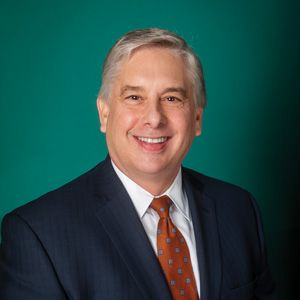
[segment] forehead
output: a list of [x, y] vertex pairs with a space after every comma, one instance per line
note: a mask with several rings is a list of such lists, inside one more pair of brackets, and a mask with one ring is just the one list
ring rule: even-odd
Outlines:
[[185, 61], [181, 55], [170, 49], [154, 47], [147, 48], [142, 48], [135, 51], [130, 55], [128, 59], [124, 59], [121, 64], [120, 69], [119, 76], [117, 76], [117, 79], [129, 80], [138, 77], [142, 80], [143, 79], [156, 80], [167, 80], [187, 84], [189, 83], [188, 73]]
[[[161, 64], [171, 62], [182, 65], [185, 69], [185, 62], [183, 58], [176, 50], [167, 48], [160, 47], [156, 47], [150, 46], [152, 47], [143, 47], [133, 50], [128, 57], [128, 58], [123, 60], [122, 65], [124, 65], [137, 61], [140, 63], [145, 64], [149, 61], [151, 61], [151, 63], [156, 62]], [[160, 59], [165, 58], [164, 61]]]

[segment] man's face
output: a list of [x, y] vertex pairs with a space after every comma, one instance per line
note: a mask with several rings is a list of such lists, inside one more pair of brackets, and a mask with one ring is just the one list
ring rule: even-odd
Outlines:
[[137, 51], [127, 60], [123, 62], [120, 74], [113, 83], [109, 106], [104, 99], [98, 99], [98, 107], [101, 124], [101, 131], [106, 134], [107, 145], [111, 159], [121, 171], [134, 181], [157, 179], [166, 177], [173, 181], [178, 172], [184, 158], [192, 144], [194, 136], [201, 135], [202, 108], [195, 109], [195, 103], [192, 85], [187, 77], [185, 65], [181, 58], [169, 50], [158, 48], [146, 48]]

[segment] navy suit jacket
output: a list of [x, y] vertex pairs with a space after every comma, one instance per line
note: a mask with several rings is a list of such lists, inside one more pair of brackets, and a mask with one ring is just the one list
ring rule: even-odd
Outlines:
[[[4, 218], [2, 226], [2, 241], [0, 253], [0, 300], [80, 300], [91, 300], [144, 299], [165, 300], [172, 299], [168, 286], [158, 261], [130, 198], [113, 169], [109, 157], [93, 169], [75, 180], [10, 213]], [[208, 177], [183, 167], [183, 185], [187, 194], [194, 227], [201, 282], [201, 300], [230, 299], [277, 299], [277, 294], [269, 272], [266, 255], [261, 218], [257, 205], [249, 193], [235, 186]]]

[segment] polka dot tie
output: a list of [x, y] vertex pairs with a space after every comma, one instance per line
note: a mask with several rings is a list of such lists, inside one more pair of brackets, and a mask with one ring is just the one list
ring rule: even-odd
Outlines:
[[177, 228], [172, 222], [169, 216], [169, 209], [172, 202], [167, 195], [153, 200], [150, 207], [158, 213], [160, 218], [157, 230], [157, 244], [158, 258], [170, 288], [173, 299], [188, 300], [192, 299], [193, 300], [199, 299], [197, 291], [196, 284], [192, 268], [188, 247], [183, 236]]

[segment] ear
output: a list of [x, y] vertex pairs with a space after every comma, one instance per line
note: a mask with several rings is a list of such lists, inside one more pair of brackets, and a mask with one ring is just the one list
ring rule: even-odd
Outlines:
[[199, 107], [195, 109], [195, 118], [196, 116], [195, 123], [195, 136], [200, 136], [202, 131], [202, 121], [203, 107]]
[[97, 106], [99, 114], [100, 121], [101, 125], [100, 124], [100, 129], [102, 133], [106, 133], [107, 127], [107, 122], [109, 114], [110, 108], [110, 107], [106, 100], [103, 99], [98, 97], [97, 102]]

